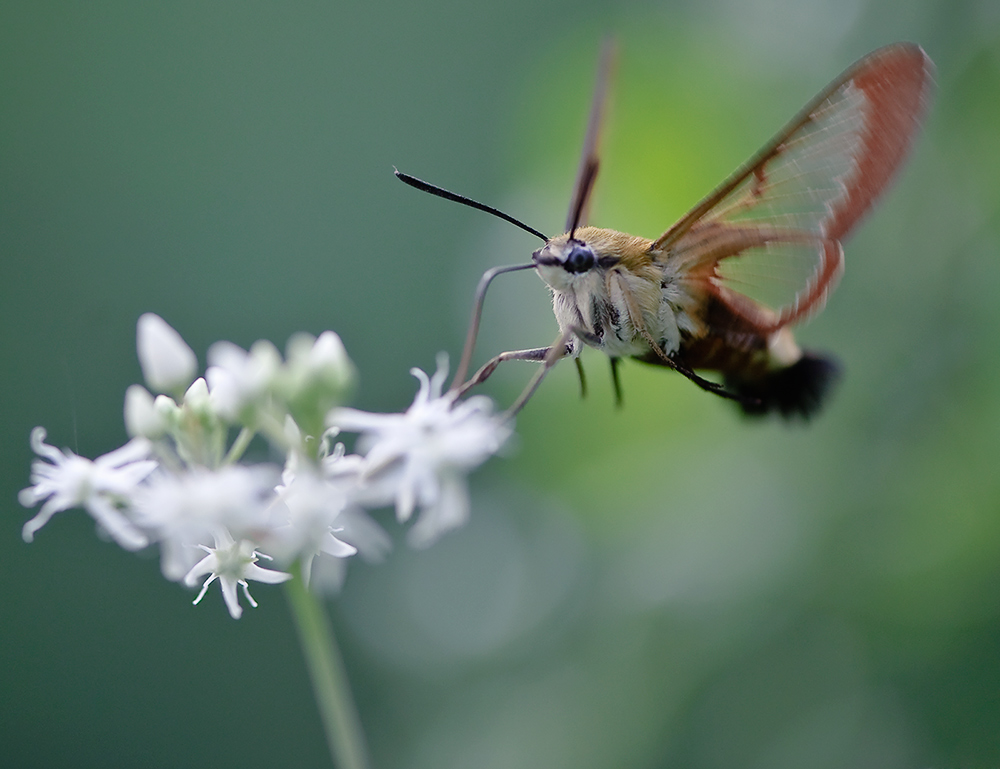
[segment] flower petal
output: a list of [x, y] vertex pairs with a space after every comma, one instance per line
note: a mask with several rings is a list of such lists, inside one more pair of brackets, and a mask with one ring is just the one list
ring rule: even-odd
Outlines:
[[[47, 523], [55, 513], [65, 509], [56, 504], [54, 500], [50, 499], [32, 519], [25, 523], [22, 529], [22, 537], [25, 542], [29, 543], [33, 541], [35, 533]], [[30, 489], [26, 489], [21, 492], [22, 495]]]
[[118, 545], [127, 550], [138, 550], [148, 546], [148, 538], [136, 527], [118, 510], [101, 497], [95, 496], [87, 501], [86, 508], [100, 526], [108, 532]]
[[265, 569], [255, 564], [249, 564], [244, 572], [243, 580], [252, 580], [268, 584], [280, 584], [292, 578], [292, 574], [271, 569]]
[[238, 599], [237, 586], [238, 582], [235, 578], [228, 576], [220, 576], [219, 580], [221, 585], [223, 597], [230, 614], [235, 619], [239, 619], [242, 614], [242, 608], [239, 604]]

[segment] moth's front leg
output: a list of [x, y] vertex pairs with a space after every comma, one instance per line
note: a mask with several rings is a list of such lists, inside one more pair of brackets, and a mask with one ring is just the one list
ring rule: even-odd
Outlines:
[[[538, 362], [545, 362], [554, 347], [544, 347], [523, 350], [503, 352], [493, 358], [485, 364], [466, 382], [457, 388], [457, 397], [462, 397], [472, 388], [484, 382], [502, 362], [510, 360], [522, 360]], [[564, 344], [565, 352], [559, 356], [572, 355], [574, 349], [571, 341]]]

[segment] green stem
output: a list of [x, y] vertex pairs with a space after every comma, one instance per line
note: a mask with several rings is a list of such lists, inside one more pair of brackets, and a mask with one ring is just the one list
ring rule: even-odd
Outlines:
[[286, 592], [292, 611], [331, 754], [338, 769], [367, 769], [369, 765], [364, 736], [350, 690], [344, 666], [329, 619], [324, 612], [320, 601], [306, 586], [301, 577], [301, 568], [298, 564], [292, 569], [294, 578], [285, 583]]
[[238, 461], [242, 456], [256, 432], [247, 427], [243, 427], [237, 437], [223, 461], [221, 466], [228, 466]]

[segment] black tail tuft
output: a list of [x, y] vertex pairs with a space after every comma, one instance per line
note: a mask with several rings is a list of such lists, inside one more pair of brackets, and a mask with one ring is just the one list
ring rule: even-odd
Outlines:
[[760, 403], [739, 403], [743, 411], [747, 416], [761, 416], [778, 411], [786, 419], [802, 418], [807, 421], [819, 410], [840, 374], [840, 366], [834, 358], [805, 352], [799, 361], [788, 367], [769, 372], [763, 379], [746, 380], [727, 377], [725, 384], [726, 389], [743, 396], [754, 399]]

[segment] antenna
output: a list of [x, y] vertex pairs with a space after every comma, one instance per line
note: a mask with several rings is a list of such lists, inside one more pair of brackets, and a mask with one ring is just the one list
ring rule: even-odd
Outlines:
[[449, 191], [399, 171], [394, 167], [394, 173], [399, 180], [410, 186], [433, 195], [480, 210], [498, 217], [547, 242], [548, 238], [544, 234], [509, 215], [495, 208], [491, 207], [467, 197]]
[[575, 232], [581, 222], [585, 208], [589, 200], [590, 194], [598, 171], [599, 163], [596, 158], [588, 158], [586, 165], [581, 169], [582, 173], [570, 217], [569, 241], [573, 241], [575, 237]]
[[577, 228], [586, 225], [589, 201], [599, 162], [599, 148], [608, 98], [609, 86], [615, 65], [616, 49], [614, 38], [608, 37], [603, 44], [597, 70], [596, 82], [576, 179], [566, 223], [566, 231], [570, 232], [571, 241]]

